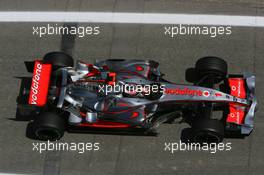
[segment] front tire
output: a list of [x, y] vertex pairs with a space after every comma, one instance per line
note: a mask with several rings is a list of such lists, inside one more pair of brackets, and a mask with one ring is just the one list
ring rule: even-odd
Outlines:
[[198, 80], [199, 80], [206, 84], [209, 84], [209, 86], [213, 84], [219, 83], [221, 81], [225, 78], [226, 78], [228, 70], [227, 62], [224, 60], [220, 58], [216, 57], [203, 57], [198, 60], [195, 65], [195, 68], [198, 75]]
[[52, 141], [59, 140], [64, 134], [64, 133], [66, 126], [66, 121], [60, 116], [54, 112], [46, 112], [41, 114], [36, 117], [33, 123], [33, 132], [35, 137], [40, 140], [48, 140]]
[[206, 143], [210, 144], [211, 143], [218, 143], [222, 142], [224, 135], [224, 125], [219, 120], [215, 119], [203, 119], [194, 122], [192, 127], [193, 131], [193, 141], [196, 143], [202, 143], [200, 144]]
[[51, 53], [47, 53], [43, 58], [43, 63], [48, 63], [52, 65], [52, 69], [53, 71], [51, 77], [51, 86], [56, 86], [62, 82], [60, 82], [61, 76], [61, 72], [56, 71], [60, 68], [67, 67], [73, 67], [74, 65], [74, 61], [72, 57], [67, 54], [63, 52], [49, 52]]

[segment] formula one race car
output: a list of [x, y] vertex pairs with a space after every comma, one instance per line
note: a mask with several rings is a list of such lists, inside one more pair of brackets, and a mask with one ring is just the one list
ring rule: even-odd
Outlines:
[[157, 128], [161, 123], [170, 122], [179, 116], [191, 125], [193, 142], [221, 142], [226, 135], [245, 136], [250, 134], [253, 129], [253, 120], [257, 103], [254, 92], [255, 86], [255, 76], [249, 74], [241, 75], [227, 75], [227, 64], [223, 59], [215, 57], [205, 57], [198, 60], [193, 68], [186, 70], [186, 79], [194, 85], [184, 85], [172, 83], [164, 79], [162, 74], [159, 70], [159, 63], [151, 60], [135, 60], [113, 59], [98, 61], [94, 64], [88, 64], [78, 60], [74, 69], [73, 57], [61, 52], [52, 52], [45, 55], [43, 59], [32, 62], [25, 62], [28, 72], [34, 73], [28, 84], [22, 83], [20, 93], [17, 100], [18, 105], [17, 110], [19, 115], [33, 115], [32, 132], [36, 139], [45, 140], [59, 140], [63, 135], [65, 130], [72, 128], [123, 130], [137, 130], [144, 134], [157, 133]]

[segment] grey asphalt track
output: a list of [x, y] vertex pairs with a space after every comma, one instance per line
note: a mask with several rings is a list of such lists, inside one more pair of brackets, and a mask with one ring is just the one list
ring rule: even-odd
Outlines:
[[[100, 26], [101, 30], [100, 35], [81, 38], [56, 35], [40, 37], [32, 34], [32, 26], [46, 25], [42, 23], [0, 23], [0, 80], [1, 84], [0, 93], [0, 173], [37, 174], [75, 174], [108, 175], [163, 174], [199, 174], [262, 175], [264, 171], [264, 111], [262, 107], [264, 95], [263, 91], [264, 85], [264, 73], [263, 69], [264, 63], [264, 29], [249, 27], [232, 27], [232, 35], [213, 38], [199, 35], [170, 37], [164, 35], [164, 25], [112, 24], [77, 24], [81, 26]], [[25, 137], [27, 122], [14, 121], [16, 113], [16, 99], [19, 89], [19, 80], [13, 77], [18, 76], [27, 76], [23, 61], [42, 57], [46, 52], [63, 50], [73, 55], [74, 59], [81, 59], [88, 62], [92, 62], [96, 59], [115, 58], [122, 58], [153, 59], [159, 61], [162, 72], [166, 74], [166, 78], [177, 83], [185, 83], [184, 76], [185, 69], [193, 65], [198, 58], [210, 55], [221, 57], [229, 62], [229, 73], [240, 73], [246, 71], [253, 72], [257, 77], [256, 88], [259, 105], [259, 109], [256, 115], [254, 132], [248, 137], [244, 139], [225, 139], [225, 142], [232, 142], [232, 151], [224, 151], [213, 154], [203, 151], [177, 151], [172, 154], [164, 150], [164, 142], [179, 142], [182, 129], [189, 127], [185, 124], [165, 124], [160, 127], [160, 133], [157, 137], [66, 133], [61, 142], [100, 142], [100, 151], [87, 151], [82, 154], [72, 151], [63, 151], [55, 152], [47, 151], [41, 154], [32, 150], [32, 142], [36, 142]], [[264, 16], [263, 10], [264, 2], [245, 0], [238, 1], [228, 0], [193, 0], [189, 1], [161, 0], [111, 0], [83, 1], [79, 0], [35, 1], [31, 0], [19, 1], [0, 0], [0, 11], [22, 11], [26, 10], [39, 11], [96, 11], [141, 12], [180, 13], [192, 13]]]

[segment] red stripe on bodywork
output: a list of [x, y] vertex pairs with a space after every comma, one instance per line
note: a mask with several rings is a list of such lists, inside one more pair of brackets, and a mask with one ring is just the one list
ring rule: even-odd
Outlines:
[[143, 67], [139, 65], [135, 65], [137, 71], [143, 71], [145, 69]]
[[135, 111], [133, 111], [131, 117], [129, 118], [137, 118], [139, 116], [139, 112]]
[[101, 128], [128, 128], [132, 127], [128, 124], [123, 123], [119, 122], [106, 121], [100, 120], [95, 123], [90, 123], [92, 124], [86, 123], [82, 123], [78, 125], [80, 126], [86, 127]]
[[52, 67], [51, 64], [42, 64], [41, 61], [37, 60], [38, 61], [35, 61], [34, 69], [33, 73], [31, 86], [30, 91], [29, 99], [28, 103], [34, 105], [38, 106], [42, 106], [46, 104], [48, 91], [50, 78], [51, 71]]

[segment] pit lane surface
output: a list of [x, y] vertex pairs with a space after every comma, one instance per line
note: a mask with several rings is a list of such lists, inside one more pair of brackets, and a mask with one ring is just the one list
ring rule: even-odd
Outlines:
[[[263, 174], [264, 166], [263, 156], [264, 134], [263, 129], [264, 125], [262, 104], [264, 95], [262, 91], [264, 87], [263, 77], [264, 55], [263, 47], [264, 41], [264, 29], [251, 27], [233, 27], [231, 36], [221, 36], [214, 38], [200, 35], [169, 37], [164, 35], [164, 25], [122, 24], [93, 24], [101, 27], [101, 35], [93, 36], [87, 36], [83, 38], [52, 35], [41, 37], [32, 34], [32, 26], [38, 26], [45, 25], [45, 23], [0, 23], [0, 68], [1, 72], [0, 105], [1, 112], [0, 117], [0, 173], [32, 174], [156, 174]], [[13, 77], [18, 76], [24, 76], [28, 75], [22, 61], [41, 58], [45, 53], [56, 50], [62, 50], [72, 54], [75, 59], [81, 59], [88, 62], [92, 62], [96, 59], [115, 58], [130, 58], [153, 59], [159, 61], [162, 72], [166, 74], [166, 78], [177, 83], [185, 83], [184, 76], [185, 69], [193, 65], [198, 58], [209, 55], [221, 57], [229, 61], [229, 73], [240, 73], [244, 71], [249, 71], [255, 73], [257, 77], [257, 95], [259, 103], [259, 110], [256, 115], [254, 132], [245, 139], [226, 139], [225, 142], [232, 142], [232, 151], [212, 153], [201, 151], [177, 151], [172, 154], [164, 150], [164, 142], [180, 142], [181, 130], [189, 126], [183, 124], [161, 125], [159, 137], [107, 135], [97, 134], [80, 134], [66, 133], [61, 142], [100, 142], [100, 150], [95, 152], [87, 151], [82, 154], [73, 151], [45, 152], [41, 154], [33, 151], [32, 142], [36, 142], [25, 137], [27, 122], [14, 121], [16, 113], [16, 99], [19, 89], [19, 80]], [[98, 1], [34, 1], [30, 0], [13, 2], [6, 0], [1, 0], [0, 5], [0, 11], [93, 11], [128, 12], [179, 13], [263, 16], [264, 3], [259, 1], [252, 2], [248, 0], [238, 2], [234, 1], [172, 1], [145, 0], [127, 1], [102, 0]], [[79, 26], [87, 26], [92, 24], [81, 23]]]

